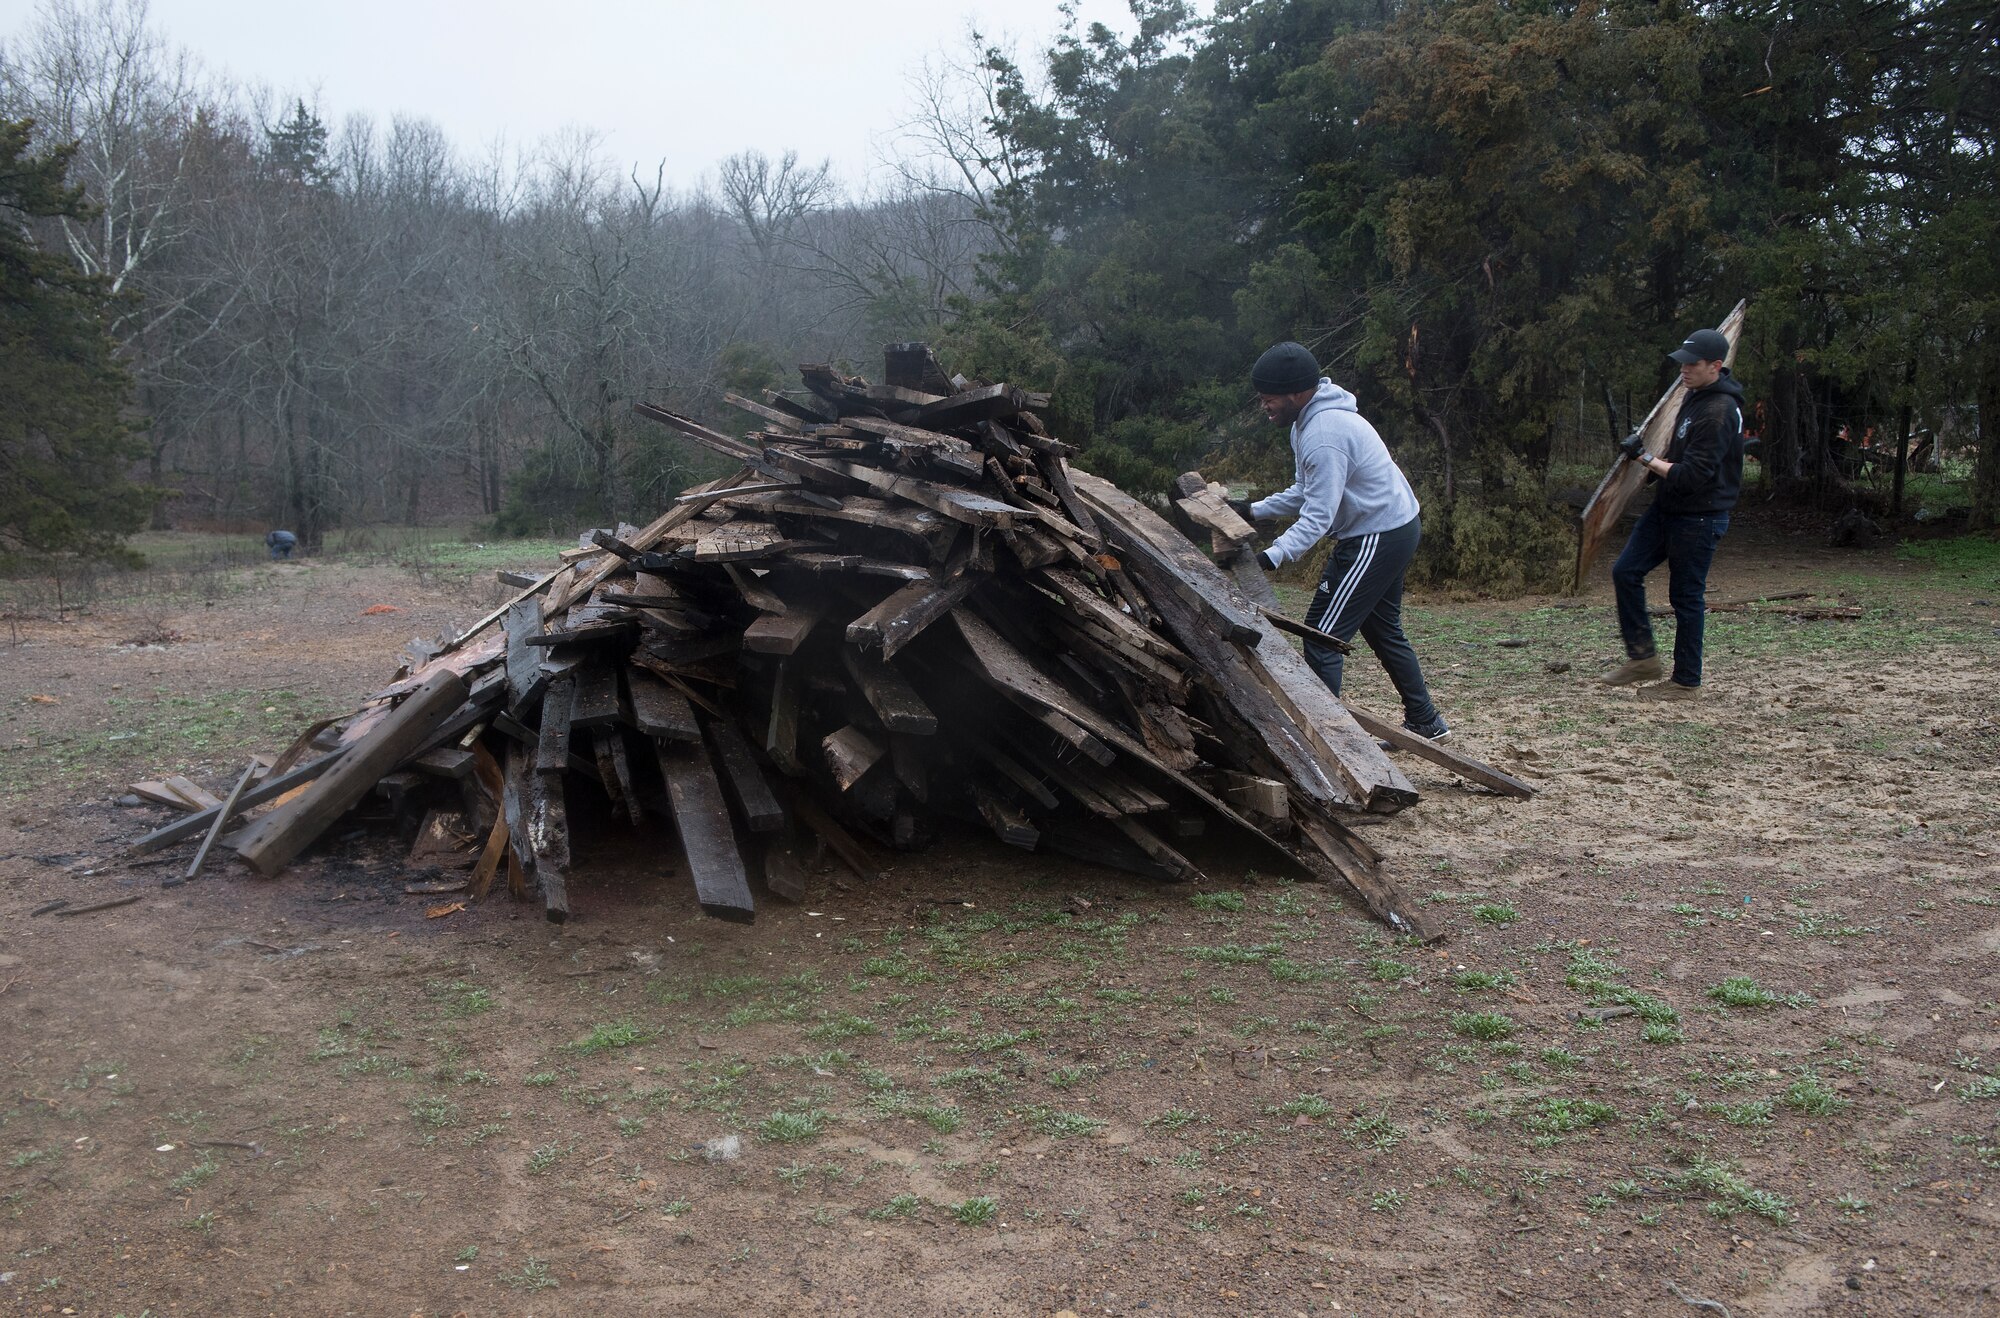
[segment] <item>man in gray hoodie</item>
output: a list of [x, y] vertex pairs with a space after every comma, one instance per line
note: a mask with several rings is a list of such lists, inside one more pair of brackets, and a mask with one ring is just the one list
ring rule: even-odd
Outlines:
[[[1404, 579], [1420, 540], [1420, 506], [1409, 483], [1373, 427], [1358, 414], [1355, 397], [1323, 376], [1312, 354], [1297, 342], [1275, 344], [1256, 361], [1251, 378], [1268, 420], [1289, 426], [1296, 478], [1290, 487], [1248, 507], [1252, 521], [1297, 518], [1258, 558], [1265, 571], [1304, 557], [1323, 537], [1335, 538], [1321, 581], [1305, 617], [1306, 624], [1348, 641], [1358, 630], [1379, 659], [1402, 698], [1406, 729], [1435, 741], [1449, 732], [1426, 687], [1414, 649], [1403, 632], [1400, 616]], [[1342, 687], [1342, 654], [1332, 647], [1307, 641], [1306, 660], [1336, 695]]]

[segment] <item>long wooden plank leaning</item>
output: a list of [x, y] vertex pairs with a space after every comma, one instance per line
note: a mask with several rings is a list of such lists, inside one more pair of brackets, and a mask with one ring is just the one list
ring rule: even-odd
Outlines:
[[338, 818], [359, 801], [403, 759], [420, 748], [431, 732], [465, 701], [468, 687], [462, 675], [443, 671], [415, 691], [369, 735], [295, 800], [266, 818], [238, 846], [239, 854], [261, 874], [273, 877]]
[[1532, 785], [1445, 746], [1418, 735], [1349, 703], [1346, 708], [1364, 731], [1401, 749], [1449, 769], [1468, 779], [1503, 795], [1523, 799], [1532, 798], [1537, 792]]

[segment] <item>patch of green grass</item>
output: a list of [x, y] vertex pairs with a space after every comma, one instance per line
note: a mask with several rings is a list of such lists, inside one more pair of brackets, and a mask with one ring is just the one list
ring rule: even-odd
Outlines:
[[1850, 1101], [1838, 1095], [1834, 1089], [1816, 1076], [1808, 1075], [1796, 1080], [1779, 1095], [1778, 1102], [1789, 1108], [1814, 1116], [1829, 1116], [1839, 1113], [1851, 1105]]
[[1510, 972], [1500, 972], [1467, 970], [1455, 973], [1450, 980], [1454, 988], [1462, 992], [1490, 991], [1504, 989], [1518, 983], [1518, 977]]
[[1686, 1171], [1671, 1178], [1668, 1185], [1671, 1190], [1683, 1193], [1693, 1191], [1713, 1196], [1708, 1206], [1712, 1216], [1727, 1217], [1738, 1211], [1749, 1211], [1777, 1225], [1788, 1225], [1793, 1219], [1791, 1202], [1776, 1194], [1755, 1188], [1730, 1164], [1704, 1156], [1696, 1158]]
[[446, 1014], [455, 1017], [466, 1017], [481, 1014], [492, 1009], [497, 1004], [488, 989], [463, 981], [436, 981], [427, 986], [428, 995], [443, 1002]]
[[1471, 914], [1474, 920], [1499, 927], [1504, 927], [1519, 919], [1519, 913], [1512, 905], [1503, 903], [1483, 903], [1472, 907]]
[[200, 1162], [170, 1180], [169, 1187], [179, 1193], [187, 1193], [200, 1187], [214, 1178], [221, 1169], [221, 1165], [208, 1155], [204, 1154]]
[[1033, 1109], [1027, 1115], [1028, 1123], [1033, 1129], [1056, 1138], [1074, 1138], [1088, 1136], [1104, 1128], [1107, 1123], [1102, 1120], [1078, 1113], [1056, 1111], [1049, 1109]]
[[1187, 948], [1187, 954], [1197, 960], [1213, 964], [1238, 965], [1262, 963], [1282, 950], [1280, 944], [1271, 943], [1247, 947], [1232, 944], [1210, 947]]
[[1407, 1204], [1407, 1197], [1401, 1192], [1393, 1188], [1376, 1193], [1371, 1199], [1369, 1211], [1393, 1216], [1401, 1211]]
[[1553, 1047], [1542, 1050], [1540, 1054], [1541, 1061], [1551, 1072], [1560, 1075], [1570, 1074], [1581, 1068], [1585, 1060], [1582, 1056], [1560, 1047]]
[[630, 1047], [647, 1042], [656, 1037], [659, 1032], [645, 1029], [628, 1021], [597, 1023], [585, 1037], [564, 1046], [565, 1050], [583, 1055], [591, 1055]]
[[2000, 1098], [2000, 1076], [1981, 1076], [1956, 1090], [1958, 1097], [1963, 1101], [1972, 1102], [1983, 1101]]
[[1147, 1120], [1147, 1126], [1169, 1131], [1178, 1130], [1199, 1119], [1202, 1114], [1190, 1109], [1174, 1107], [1156, 1117]]
[[878, 1034], [880, 1030], [879, 1025], [871, 1019], [851, 1014], [842, 1013], [824, 1019], [806, 1030], [806, 1037], [815, 1041], [833, 1041]]
[[1754, 1127], [1770, 1125], [1773, 1118], [1773, 1103], [1769, 1100], [1747, 1100], [1734, 1104], [1724, 1104], [1712, 1105], [1711, 1109], [1731, 1125]]
[[1615, 1107], [1599, 1100], [1562, 1097], [1545, 1097], [1523, 1111], [1521, 1119], [1524, 1127], [1534, 1134], [1544, 1136], [1560, 1136], [1617, 1120], [1618, 1113]]
[[1450, 1019], [1450, 1027], [1454, 1033], [1488, 1042], [1509, 1038], [1515, 1031], [1514, 1021], [1502, 1014], [1491, 1012], [1454, 1013]]
[[1765, 1008], [1783, 1005], [1797, 1007], [1809, 1005], [1813, 1000], [1805, 994], [1781, 995], [1765, 987], [1749, 976], [1731, 976], [1706, 990], [1706, 995], [1726, 1007], [1753, 1008]]
[[444, 1096], [430, 1096], [412, 1100], [409, 1109], [412, 1117], [419, 1125], [439, 1129], [457, 1124], [459, 1117], [459, 1110], [456, 1104]]
[[1238, 913], [1246, 908], [1246, 900], [1242, 893], [1234, 891], [1222, 891], [1191, 894], [1189, 901], [1199, 910]]
[[560, 1283], [551, 1273], [547, 1261], [534, 1257], [528, 1257], [518, 1272], [501, 1276], [499, 1281], [513, 1289], [530, 1291], [558, 1288]]
[[1385, 1112], [1358, 1115], [1341, 1129], [1342, 1136], [1357, 1147], [1386, 1152], [1395, 1148], [1407, 1137], [1407, 1131], [1399, 1125]]
[[869, 1210], [863, 1215], [870, 1220], [914, 1219], [922, 1212], [925, 1200], [914, 1194], [905, 1193], [894, 1196], [884, 1206]]
[[777, 1143], [798, 1142], [817, 1137], [823, 1131], [826, 1113], [816, 1108], [803, 1111], [783, 1111], [771, 1113], [759, 1124], [759, 1133], [765, 1140]]
[[532, 1149], [526, 1161], [525, 1168], [530, 1175], [539, 1175], [545, 1173], [569, 1155], [573, 1146], [552, 1142]]
[[996, 1218], [998, 1205], [996, 1200], [988, 1196], [978, 1196], [967, 1199], [952, 1207], [951, 1212], [954, 1219], [964, 1226], [975, 1227], [986, 1225]]
[[1682, 1031], [1674, 1025], [1649, 1021], [1643, 1027], [1641, 1033], [1642, 1040], [1650, 1044], [1665, 1046], [1676, 1045], [1684, 1042], [1685, 1037]]
[[1364, 970], [1369, 979], [1379, 982], [1398, 982], [1415, 974], [1415, 968], [1391, 957], [1379, 956], [1369, 960], [1365, 965]]
[[1333, 1103], [1321, 1095], [1315, 1094], [1304, 1094], [1278, 1105], [1275, 1110], [1277, 1114], [1289, 1116], [1306, 1116], [1312, 1118], [1320, 1118], [1332, 1115], [1337, 1110]]

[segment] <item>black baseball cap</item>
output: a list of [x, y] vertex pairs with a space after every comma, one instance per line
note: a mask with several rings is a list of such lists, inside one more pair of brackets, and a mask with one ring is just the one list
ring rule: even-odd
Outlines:
[[1725, 360], [1730, 353], [1730, 344], [1723, 334], [1713, 329], [1699, 329], [1690, 334], [1678, 349], [1669, 354], [1670, 359], [1681, 364]]

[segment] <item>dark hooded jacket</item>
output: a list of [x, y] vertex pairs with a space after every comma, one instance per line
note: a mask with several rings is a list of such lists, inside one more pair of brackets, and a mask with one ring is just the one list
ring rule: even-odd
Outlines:
[[1663, 513], [1689, 515], [1728, 512], [1736, 506], [1740, 491], [1743, 455], [1743, 390], [1725, 367], [1715, 383], [1684, 398], [1669, 443], [1661, 457], [1673, 466], [1667, 476], [1653, 478], [1658, 485], [1657, 504]]

